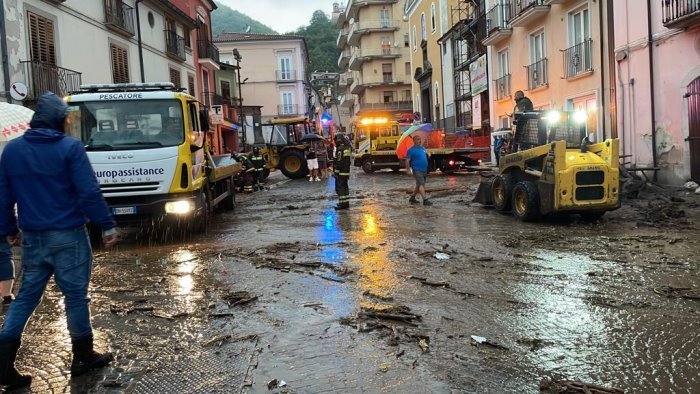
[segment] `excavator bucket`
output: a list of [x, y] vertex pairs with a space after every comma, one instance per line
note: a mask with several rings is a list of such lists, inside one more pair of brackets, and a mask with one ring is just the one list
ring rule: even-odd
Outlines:
[[492, 184], [496, 173], [482, 173], [480, 183], [474, 198], [473, 202], [479, 203], [485, 205], [493, 205]]

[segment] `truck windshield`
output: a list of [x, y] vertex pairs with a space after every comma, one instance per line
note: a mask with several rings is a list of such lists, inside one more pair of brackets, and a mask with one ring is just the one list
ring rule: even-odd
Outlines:
[[176, 100], [164, 99], [162, 100], [78, 102], [69, 104], [69, 116], [71, 120], [71, 126], [67, 133], [84, 141], [87, 150], [118, 150], [145, 149], [181, 145], [185, 139], [182, 105]]

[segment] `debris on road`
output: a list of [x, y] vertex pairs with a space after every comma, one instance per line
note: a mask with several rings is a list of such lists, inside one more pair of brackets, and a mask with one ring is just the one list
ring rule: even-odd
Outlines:
[[435, 281], [429, 280], [426, 278], [416, 276], [412, 275], [410, 275], [406, 278], [417, 280], [421, 282], [422, 284], [435, 287], [440, 287], [449, 288], [450, 284], [444, 281]]
[[474, 346], [485, 345], [496, 348], [501, 349], [508, 350], [508, 348], [502, 345], [492, 341], [488, 340], [484, 337], [475, 335], [471, 335], [471, 339], [470, 343]]
[[564, 379], [557, 379], [549, 377], [542, 379], [539, 386], [540, 391], [544, 391], [558, 393], [575, 393], [598, 394], [623, 394], [624, 390], [617, 388], [611, 388], [589, 383]]
[[379, 366], [379, 371], [383, 373], [384, 373], [388, 372], [390, 368], [390, 364], [388, 363], [384, 363]]
[[670, 298], [682, 298], [696, 300], [700, 300], [700, 290], [688, 287], [661, 286], [663, 287], [657, 287], [653, 289], [654, 293]]
[[418, 344], [422, 351], [424, 353], [428, 352], [429, 348], [429, 344], [427, 340], [423, 338], [419, 340]]
[[439, 252], [437, 252], [433, 255], [436, 259], [441, 260], [448, 260], [450, 257], [450, 255], [445, 253]]
[[232, 291], [228, 292], [225, 292], [219, 297], [230, 306], [238, 306], [247, 304], [252, 302], [258, 299], [258, 296], [252, 296], [246, 291]]
[[217, 343], [219, 347], [225, 342], [237, 342], [249, 340], [253, 340], [258, 338], [258, 334], [251, 334], [240, 336], [235, 336], [231, 333], [228, 334], [220, 335], [213, 338], [204, 342], [201, 346], [210, 346]]

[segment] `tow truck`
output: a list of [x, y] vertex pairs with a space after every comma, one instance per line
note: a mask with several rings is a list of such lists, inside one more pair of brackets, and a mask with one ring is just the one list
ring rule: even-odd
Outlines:
[[165, 222], [185, 225], [186, 229], [205, 231], [215, 207], [231, 210], [235, 209], [235, 184], [242, 165], [221, 151], [222, 147], [215, 146], [210, 135], [208, 113], [200, 104], [196, 98], [175, 88], [174, 83], [159, 83], [97, 84], [81, 85], [80, 90], [65, 97], [68, 106], [70, 125], [69, 134], [82, 140], [104, 196], [119, 225], [137, 224], [154, 226]]

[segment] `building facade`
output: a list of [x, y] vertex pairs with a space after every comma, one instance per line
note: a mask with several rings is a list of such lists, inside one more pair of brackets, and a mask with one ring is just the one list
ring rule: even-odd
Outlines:
[[681, 184], [689, 179], [700, 181], [700, 2], [681, 0], [655, 0], [646, 2], [614, 1], [614, 56], [617, 75], [617, 117], [622, 153], [633, 166], [645, 168], [658, 168], [658, 180], [664, 183]]
[[606, 0], [493, 0], [488, 3], [485, 16], [486, 26], [486, 36], [482, 42], [489, 47], [489, 72], [493, 93], [491, 123], [498, 128], [510, 127], [515, 104], [513, 97], [514, 91], [522, 91], [531, 99], [536, 110], [577, 111], [585, 116], [587, 131], [593, 140], [600, 141], [615, 135], [612, 125], [610, 99], [612, 93], [607, 64], [609, 51], [608, 36], [605, 32]]
[[[7, 91], [4, 81], [24, 83], [28, 88], [28, 96], [24, 103], [31, 106], [38, 96], [47, 90], [63, 95], [78, 89], [81, 83], [163, 82], [170, 81], [194, 94], [202, 91], [196, 87], [202, 83], [197, 77], [198, 73], [195, 47], [197, 22], [172, 2], [165, 0], [146, 0], [136, 5], [134, 0], [99, 0], [91, 1], [75, 0], [53, 1], [31, 0], [4, 0], [6, 36], [1, 45], [7, 50], [8, 60], [3, 67], [3, 91]], [[207, 0], [199, 2], [207, 18], [214, 4]]]
[[409, 37], [407, 25], [403, 20], [403, 5], [397, 0], [349, 0], [344, 9], [338, 3], [334, 4], [333, 19], [340, 31], [336, 43], [342, 50], [337, 64], [343, 74], [341, 79], [340, 106], [349, 109], [354, 118], [362, 113], [380, 112], [411, 112], [413, 108], [411, 88], [412, 73], [410, 59]]
[[[304, 38], [300, 36], [245, 33], [222, 33], [214, 37], [214, 42], [219, 49], [222, 62], [241, 67], [241, 95], [243, 102], [247, 105], [261, 106], [261, 117], [263, 123], [275, 118], [308, 116], [313, 107], [307, 87], [308, 81], [308, 53]], [[234, 54], [235, 49], [238, 54], [237, 58]]]

